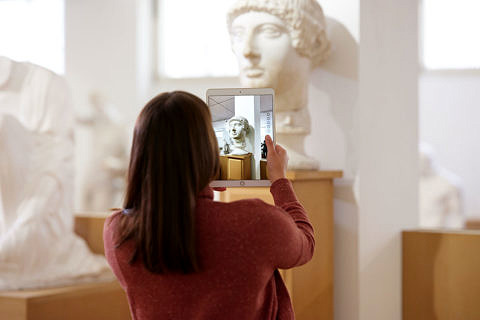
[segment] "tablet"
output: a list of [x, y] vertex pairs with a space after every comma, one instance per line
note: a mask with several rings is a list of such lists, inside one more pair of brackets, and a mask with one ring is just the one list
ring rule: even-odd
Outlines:
[[267, 174], [266, 158], [267, 150], [265, 143], [265, 136], [270, 135], [275, 142], [274, 105], [274, 90], [259, 88], [243, 88], [239, 89], [207, 89], [207, 101], [212, 117], [212, 123], [218, 142], [220, 157], [220, 174], [217, 180], [212, 181], [211, 187], [248, 187], [271, 186]]

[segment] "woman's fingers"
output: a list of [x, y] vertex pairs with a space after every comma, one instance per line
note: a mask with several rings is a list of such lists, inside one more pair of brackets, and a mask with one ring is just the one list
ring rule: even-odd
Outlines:
[[286, 151], [282, 146], [278, 145], [275, 146], [275, 151], [278, 153], [284, 155], [282, 154], [286, 153]]
[[275, 146], [274, 146], [272, 138], [271, 139], [270, 135], [266, 135], [265, 138], [266, 145], [267, 147], [267, 151], [268, 153], [273, 152], [273, 153], [277, 152], [275, 150]]

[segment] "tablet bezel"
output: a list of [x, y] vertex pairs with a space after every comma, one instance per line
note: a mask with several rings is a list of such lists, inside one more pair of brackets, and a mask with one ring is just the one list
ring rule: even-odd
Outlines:
[[[208, 105], [210, 96], [220, 96], [224, 95], [233, 96], [241, 96], [264, 95], [272, 95], [272, 115], [273, 131], [274, 133], [272, 138], [275, 144], [276, 135], [275, 124], [275, 94], [273, 88], [215, 88], [213, 89], [208, 89], [206, 93], [206, 103], [209, 108], [211, 107]], [[271, 185], [270, 180], [259, 180], [254, 179], [250, 180], [213, 180], [210, 184], [211, 187], [267, 187]]]

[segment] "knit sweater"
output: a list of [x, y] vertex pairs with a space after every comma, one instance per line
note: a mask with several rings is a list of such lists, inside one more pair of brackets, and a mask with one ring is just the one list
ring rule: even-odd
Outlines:
[[155, 274], [148, 271], [139, 258], [132, 264], [128, 263], [134, 249], [133, 239], [128, 241], [115, 249], [115, 231], [117, 227], [119, 213], [115, 213], [107, 219], [104, 229], [104, 243], [107, 260], [127, 295], [133, 319], [161, 319], [212, 320], [221, 319], [238, 320], [295, 319], [289, 295], [277, 268], [287, 269], [304, 264], [311, 259], [314, 249], [313, 229], [302, 206], [297, 199], [290, 182], [286, 179], [279, 179], [273, 183], [270, 189], [274, 199], [275, 207], [257, 199], [240, 200], [228, 203], [214, 201], [212, 188], [207, 188], [199, 194], [196, 203], [196, 244], [201, 271], [191, 274]]

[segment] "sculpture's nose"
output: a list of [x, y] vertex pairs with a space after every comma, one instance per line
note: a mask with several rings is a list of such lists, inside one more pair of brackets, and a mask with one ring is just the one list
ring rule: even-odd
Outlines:
[[255, 32], [249, 32], [245, 37], [243, 45], [243, 53], [244, 57], [248, 59], [257, 58], [260, 56], [258, 49], [256, 45], [256, 37], [254, 33]]

